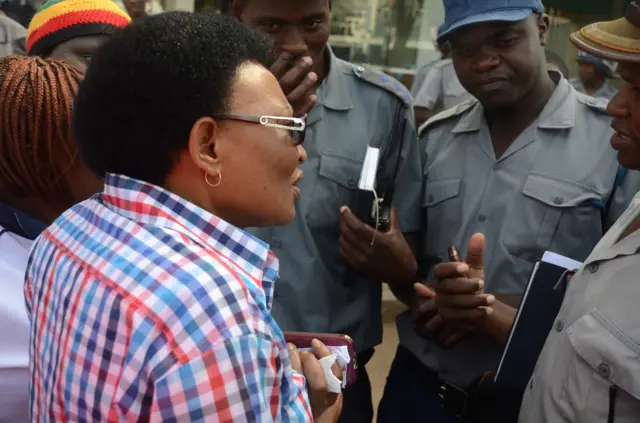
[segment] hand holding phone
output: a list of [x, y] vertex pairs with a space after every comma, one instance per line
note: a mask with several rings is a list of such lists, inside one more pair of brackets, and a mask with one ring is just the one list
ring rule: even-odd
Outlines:
[[346, 354], [349, 361], [342, 369], [343, 375], [343, 388], [353, 385], [357, 380], [357, 362], [355, 350], [352, 339], [348, 335], [336, 334], [315, 333], [295, 332], [284, 332], [285, 339], [287, 343], [292, 344], [300, 351], [309, 351], [312, 347], [312, 341], [316, 339], [321, 342], [331, 351], [343, 356]]

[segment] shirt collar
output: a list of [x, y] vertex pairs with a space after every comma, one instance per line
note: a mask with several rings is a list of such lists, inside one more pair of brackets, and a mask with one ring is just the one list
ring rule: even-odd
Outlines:
[[[551, 129], [565, 129], [574, 127], [575, 123], [576, 107], [575, 97], [572, 92], [572, 88], [567, 80], [563, 78], [559, 72], [554, 71], [550, 71], [549, 74], [556, 84], [556, 88], [545, 106], [539, 116], [536, 124], [538, 128]], [[454, 133], [472, 132], [479, 131], [485, 119], [484, 113], [484, 109], [480, 103], [476, 102], [469, 112], [463, 116], [453, 130]]]
[[321, 84], [318, 90], [318, 102], [325, 107], [335, 110], [348, 110], [354, 107], [351, 97], [350, 90], [344, 77], [345, 74], [352, 73], [352, 70], [336, 57], [328, 44], [325, 49], [324, 54], [328, 64], [328, 72], [324, 80]]
[[272, 303], [274, 284], [277, 277], [279, 263], [267, 244], [238, 228], [180, 197], [158, 186], [121, 175], [106, 174], [104, 191], [101, 196], [104, 204], [118, 214], [141, 223], [168, 228], [185, 235], [204, 248], [215, 251], [241, 269], [248, 278], [259, 288], [265, 292], [269, 309]]
[[27, 239], [34, 240], [45, 230], [48, 225], [43, 222], [1, 202], [0, 203], [0, 226], [10, 232]]

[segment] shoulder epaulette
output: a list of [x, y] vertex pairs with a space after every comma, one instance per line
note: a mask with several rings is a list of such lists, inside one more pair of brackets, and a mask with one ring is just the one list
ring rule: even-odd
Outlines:
[[598, 112], [608, 114], [606, 109], [609, 102], [609, 100], [602, 98], [598, 98], [592, 97], [582, 93], [576, 92], [576, 98], [579, 102], [584, 104], [591, 109], [598, 111]]
[[369, 66], [358, 66], [353, 69], [354, 74], [360, 79], [371, 84], [381, 88], [389, 92], [397, 97], [407, 105], [411, 105], [411, 96], [409, 90], [401, 83], [392, 77]]
[[449, 109], [443, 111], [433, 116], [429, 119], [419, 128], [418, 133], [421, 134], [427, 128], [436, 124], [436, 123], [445, 121], [451, 118], [462, 114], [474, 106], [477, 102], [477, 100], [472, 98], [464, 101], [453, 107]]

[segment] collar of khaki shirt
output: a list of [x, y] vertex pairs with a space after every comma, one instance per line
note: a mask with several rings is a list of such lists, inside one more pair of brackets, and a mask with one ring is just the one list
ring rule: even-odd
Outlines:
[[[550, 71], [549, 74], [557, 85], [551, 97], [537, 119], [537, 127], [547, 129], [564, 129], [574, 127], [576, 116], [576, 104], [574, 96], [567, 95], [569, 91], [573, 89], [567, 80], [563, 78], [559, 72], [554, 71]], [[462, 117], [452, 132], [457, 133], [475, 132], [479, 131], [482, 125], [485, 120], [484, 109], [479, 102], [477, 102], [468, 113]]]

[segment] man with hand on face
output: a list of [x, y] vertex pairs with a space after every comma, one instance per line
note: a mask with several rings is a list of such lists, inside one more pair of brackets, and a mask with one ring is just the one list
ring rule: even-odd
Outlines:
[[[640, 415], [640, 374], [638, 367], [640, 348], [640, 311], [636, 305], [640, 296], [640, 194], [596, 247], [577, 274], [569, 281], [565, 294], [565, 300], [558, 314], [554, 329], [550, 332], [523, 400], [519, 423], [598, 423], [605, 422], [626, 423], [637, 422]], [[609, 102], [607, 110], [613, 117], [612, 125], [616, 132], [611, 138], [611, 144], [617, 152], [620, 164], [630, 169], [640, 170], [640, 2], [636, 1], [629, 7], [625, 18], [592, 24], [573, 34], [570, 39], [579, 48], [599, 57], [619, 62], [619, 73], [625, 84], [614, 98]]]
[[[350, 423], [371, 422], [373, 413], [370, 384], [365, 365], [382, 339], [381, 304], [382, 280], [395, 290], [412, 290], [417, 267], [411, 246], [415, 244], [420, 227], [421, 161], [408, 91], [397, 81], [372, 69], [354, 65], [337, 58], [327, 44], [331, 25], [331, 0], [236, 0], [231, 8], [236, 19], [273, 37], [278, 58], [271, 69], [298, 115], [308, 114], [305, 141], [308, 159], [301, 167], [305, 177], [297, 186], [304, 193], [296, 205], [297, 218], [287, 227], [254, 230], [254, 234], [268, 243], [280, 259], [280, 273], [275, 295], [273, 315], [284, 330], [339, 333], [352, 336], [358, 354], [359, 382], [344, 391], [344, 405], [341, 421]], [[397, 208], [392, 212], [389, 230], [385, 232], [375, 230], [356, 216], [371, 215], [373, 197], [362, 207], [361, 196], [371, 194], [357, 189], [368, 145], [380, 149], [380, 165], [378, 173], [378, 194], [382, 196], [386, 187], [395, 186], [393, 201]]]
[[[420, 130], [420, 140], [426, 144], [424, 207], [426, 228], [420, 260], [424, 265], [424, 284], [417, 285], [412, 312], [398, 317], [400, 342], [379, 412], [380, 422], [423, 422], [425, 418], [434, 423], [459, 421], [456, 416], [468, 421], [483, 413], [482, 404], [473, 409], [472, 389], [485, 372], [497, 368], [515, 313], [534, 263], [548, 250], [582, 262], [638, 191], [636, 174], [621, 178], [615, 152], [606, 141], [611, 135], [611, 119], [605, 112], [606, 101], [577, 93], [559, 73], [547, 70], [544, 48], [550, 24], [540, 0], [490, 0], [486, 1], [444, 0], [446, 28], [442, 35], [451, 45], [453, 62], [461, 84], [476, 98], [432, 118]], [[450, 258], [448, 246], [458, 246], [462, 257]]]

